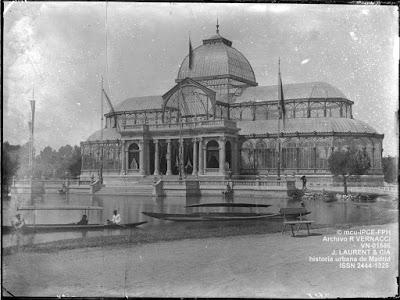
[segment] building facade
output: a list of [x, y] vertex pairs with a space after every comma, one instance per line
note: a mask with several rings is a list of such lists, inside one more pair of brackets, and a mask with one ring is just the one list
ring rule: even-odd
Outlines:
[[[82, 177], [87, 178], [97, 174], [101, 168], [104, 179], [111, 178], [157, 175], [177, 175], [180, 168], [182, 174], [199, 176], [254, 175], [301, 174], [329, 177], [328, 158], [335, 149], [354, 147], [367, 152], [372, 163], [367, 178], [371, 181], [382, 181], [382, 145], [383, 135], [378, 133], [369, 125], [353, 118], [352, 103], [341, 91], [329, 84], [322, 82], [287, 84], [283, 86], [287, 119], [284, 127], [281, 119], [278, 127], [278, 86], [258, 86], [252, 67], [244, 55], [232, 47], [232, 42], [220, 35], [218, 29], [216, 35], [206, 39], [183, 60], [173, 87], [163, 95], [128, 98], [106, 114], [105, 128], [91, 135], [87, 141], [81, 143], [82, 159]], [[281, 159], [280, 167], [278, 172], [278, 158], [279, 150]]]

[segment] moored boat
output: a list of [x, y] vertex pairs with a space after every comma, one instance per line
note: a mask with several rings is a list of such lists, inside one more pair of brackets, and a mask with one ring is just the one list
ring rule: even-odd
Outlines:
[[227, 203], [223, 202], [221, 203], [205, 203], [188, 205], [185, 207], [246, 207], [250, 208], [265, 207], [269, 207], [272, 205], [266, 204], [261, 204], [243, 203]]
[[122, 229], [133, 228], [140, 225], [147, 223], [147, 221], [140, 222], [124, 224], [89, 224], [85, 225], [69, 224], [26, 224], [21, 229], [17, 229], [12, 226], [2, 226], [2, 233], [5, 234], [18, 231], [25, 233], [36, 232], [44, 232], [67, 231], [84, 231], [93, 230], [116, 229]]
[[264, 219], [275, 216], [277, 214], [265, 213], [252, 213], [230, 212], [218, 212], [196, 213], [190, 213], [172, 214], [166, 213], [146, 212], [142, 212], [144, 215], [159, 219], [171, 221], [182, 222], [188, 222], [211, 221], [216, 221], [247, 220]]

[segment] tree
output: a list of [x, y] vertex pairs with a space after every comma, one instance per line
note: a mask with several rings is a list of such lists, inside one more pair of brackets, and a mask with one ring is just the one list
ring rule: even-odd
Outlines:
[[44, 179], [57, 178], [62, 179], [67, 176], [71, 176], [75, 177], [79, 175], [81, 170], [81, 156], [80, 147], [78, 146], [65, 145], [65, 146], [60, 147], [58, 151], [54, 150], [49, 146], [45, 147], [35, 159], [35, 178], [46, 178]]
[[385, 182], [392, 183], [396, 182], [397, 181], [398, 173], [398, 158], [396, 157], [387, 156], [382, 158], [382, 166], [384, 177]]
[[343, 180], [344, 190], [344, 194], [347, 194], [347, 181], [350, 176], [355, 175], [362, 175], [366, 173], [370, 169], [371, 165], [369, 157], [365, 150], [347, 149], [349, 150], [341, 150], [333, 152], [329, 158], [328, 161], [329, 168], [332, 174], [336, 176], [342, 176]]
[[15, 176], [17, 172], [19, 165], [19, 157], [20, 145], [11, 145], [7, 142], [2, 143], [2, 159], [1, 163], [2, 177], [1, 184], [2, 194], [5, 193], [7, 194], [12, 181], [13, 176]]

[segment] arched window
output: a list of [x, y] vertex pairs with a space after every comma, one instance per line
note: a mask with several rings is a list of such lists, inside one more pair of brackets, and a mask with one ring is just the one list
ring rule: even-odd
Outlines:
[[258, 141], [256, 144], [255, 155], [255, 167], [258, 169], [266, 169], [267, 167], [267, 147], [266, 143], [262, 141]]
[[231, 169], [232, 167], [232, 151], [231, 142], [229, 141], [226, 142], [225, 151], [226, 167], [227, 169]]
[[374, 167], [378, 169], [380, 169], [382, 167], [381, 160], [381, 148], [382, 146], [380, 141], [376, 141], [374, 144]]
[[242, 145], [241, 150], [241, 163], [242, 169], [254, 169], [254, 148], [253, 144], [249, 141], [247, 141]]
[[268, 107], [267, 119], [278, 119], [278, 106], [276, 105], [272, 105]]
[[316, 168], [319, 169], [328, 169], [328, 160], [331, 154], [331, 150], [330, 143], [328, 140], [319, 140], [316, 144]]
[[287, 169], [293, 169], [297, 168], [297, 156], [296, 143], [294, 142], [286, 142], [288, 143], [283, 143], [282, 148], [282, 168]]
[[298, 118], [307, 118], [308, 116], [308, 104], [305, 102], [301, 103], [300, 103], [296, 106], [295, 117]]
[[267, 145], [266, 154], [266, 168], [269, 169], [274, 169], [278, 166], [276, 164], [277, 158], [277, 145], [275, 141], [274, 140], [270, 140]]
[[206, 154], [206, 168], [219, 168], [219, 145], [217, 141], [213, 140], [207, 143]]
[[313, 118], [317, 118], [324, 117], [324, 104], [319, 102], [312, 102], [310, 105], [310, 117]]
[[230, 118], [233, 119], [239, 120], [240, 118], [240, 108], [238, 107], [234, 107], [230, 109]]
[[338, 118], [340, 117], [340, 106], [336, 103], [327, 103], [327, 117], [331, 117]]
[[242, 108], [242, 120], [253, 120], [253, 111], [251, 106], [247, 106]]
[[313, 145], [312, 141], [304, 141], [304, 142], [300, 144], [299, 151], [299, 168], [304, 169], [310, 169], [314, 167], [313, 164]]
[[295, 118], [294, 105], [295, 104], [291, 103], [286, 105], [285, 104], [286, 116], [288, 118]]
[[255, 119], [258, 120], [265, 120], [267, 115], [266, 106], [264, 105], [260, 106], [256, 106], [255, 109], [256, 109], [255, 112]]
[[374, 156], [373, 143], [370, 141], [369, 140], [366, 144], [365, 150], [367, 153], [370, 160], [371, 166], [371, 168], [374, 168], [375, 166]]
[[186, 82], [180, 83], [180, 86], [176, 86], [166, 93], [165, 96], [163, 108], [163, 118], [165, 123], [165, 119], [166, 110], [170, 108], [174, 108], [179, 111], [179, 115], [184, 121], [189, 117], [195, 120], [207, 119], [215, 113], [219, 119], [221, 115], [226, 114], [226, 110], [221, 110], [221, 106], [216, 106], [215, 103], [214, 95], [212, 95], [213, 91], [189, 79], [185, 79]]
[[139, 157], [140, 153], [139, 146], [135, 143], [134, 143], [130, 145], [128, 149], [128, 168], [132, 170], [136, 170], [139, 169]]

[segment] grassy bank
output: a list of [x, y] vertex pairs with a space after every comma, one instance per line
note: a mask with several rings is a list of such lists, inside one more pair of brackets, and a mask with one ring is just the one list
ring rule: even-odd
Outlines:
[[[107, 235], [74, 239], [68, 239], [17, 247], [13, 246], [3, 248], [3, 255], [9, 255], [18, 252], [55, 252], [63, 250], [92, 247], [122, 246], [129, 244], [139, 244], [152, 243], [162, 241], [170, 241], [188, 239], [199, 239], [215, 237], [223, 237], [245, 235], [264, 234], [282, 231], [282, 221], [270, 222], [255, 221], [250, 223], [238, 222], [234, 223], [222, 222], [211, 222], [206, 224], [192, 223], [174, 223], [164, 227], [156, 227], [138, 228], [126, 230], [120, 235]], [[360, 224], [341, 224], [336, 226], [316, 224], [312, 226], [312, 233], [322, 228], [331, 228], [331, 230], [325, 229], [325, 233], [331, 232], [334, 233], [335, 229], [348, 228], [355, 226], [360, 226]]]

